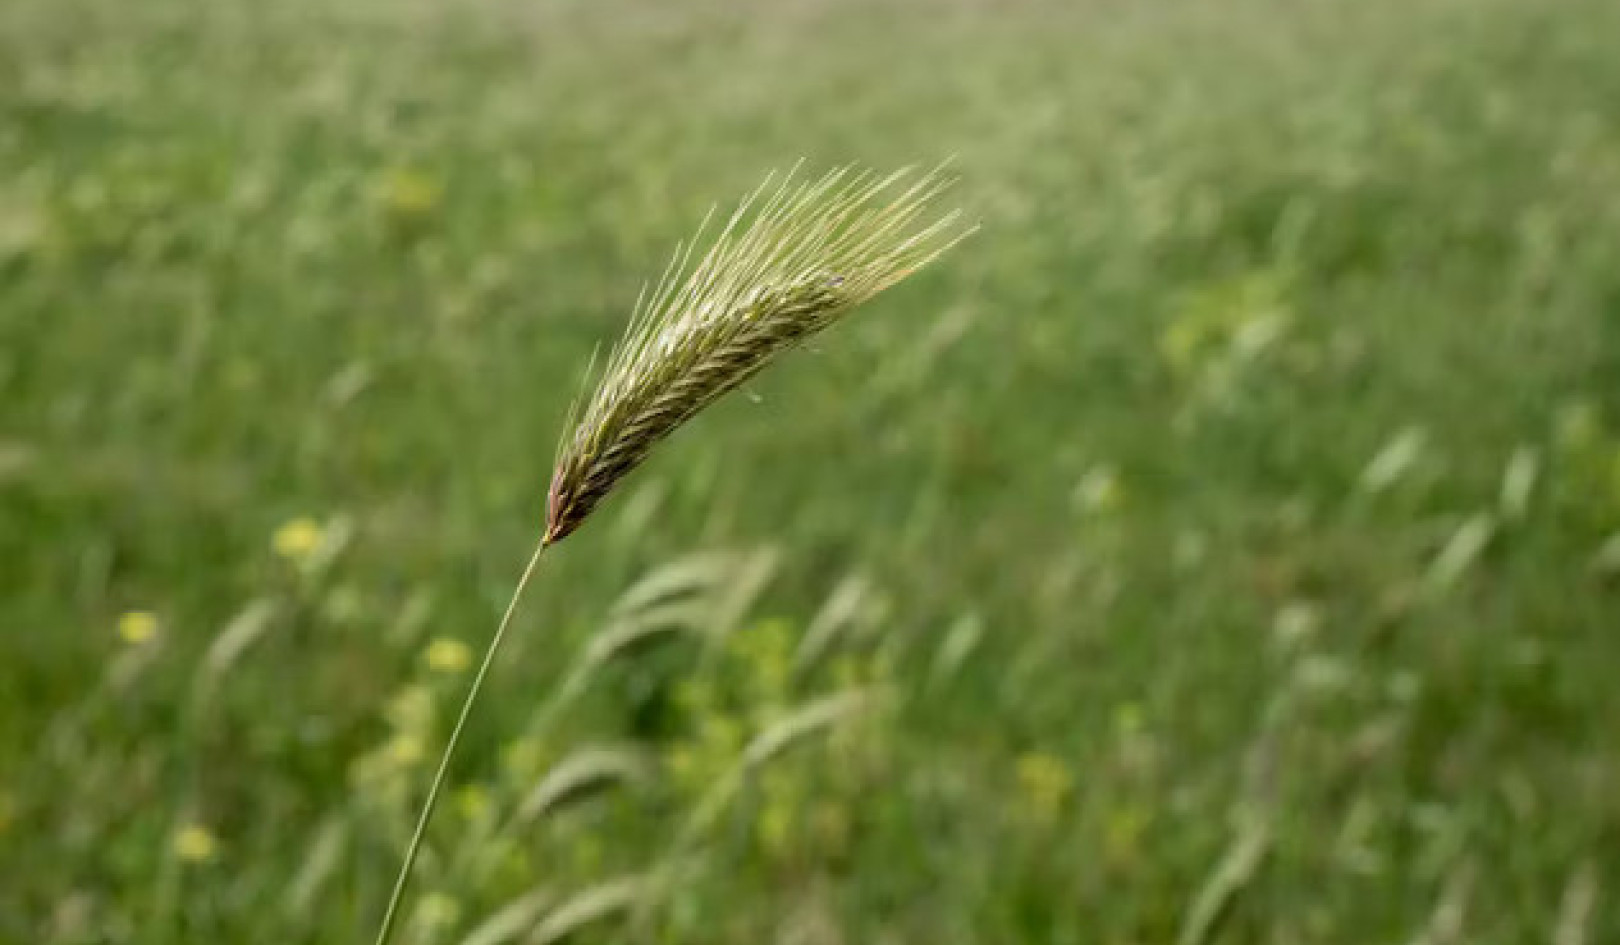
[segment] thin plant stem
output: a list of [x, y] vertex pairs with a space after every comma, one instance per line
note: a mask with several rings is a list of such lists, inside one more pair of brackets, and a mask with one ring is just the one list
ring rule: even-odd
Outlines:
[[376, 945], [386, 945], [390, 940], [425, 834], [436, 808], [441, 791], [466, 724], [521, 599], [550, 541], [543, 539], [537, 545], [509, 600], [503, 616], [487, 647], [479, 668], [472, 681], [446, 745], [407, 849], [376, 939]]

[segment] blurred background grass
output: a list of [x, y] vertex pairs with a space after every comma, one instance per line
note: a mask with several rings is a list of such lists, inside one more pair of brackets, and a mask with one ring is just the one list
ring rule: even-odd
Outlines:
[[[325, 942], [367, 940], [464, 677], [538, 532], [553, 442], [590, 350], [617, 336], [638, 290], [706, 211], [790, 163], [954, 164], [978, 237], [680, 435], [547, 564], [479, 716], [408, 917], [411, 942], [458, 942], [507, 905], [476, 941], [790, 942], [1594, 942], [1620, 940], [1619, 756], [1620, 378], [1620, 7], [1602, 0], [1230, 0], [654, 2], [7, 0], [0, 26], [0, 942]], [[749, 742], [807, 705], [816, 724], [724, 798], [714, 794]], [[683, 841], [693, 810], [722, 811]]]

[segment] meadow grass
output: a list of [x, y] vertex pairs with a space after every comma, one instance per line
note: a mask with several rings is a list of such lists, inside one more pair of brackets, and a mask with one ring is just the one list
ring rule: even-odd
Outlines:
[[1602, 0], [1133, 3], [805, 0], [779, 4], [512, 3], [9, 0], [0, 24], [0, 943], [367, 941], [471, 666], [542, 520], [552, 448], [590, 349], [622, 330], [641, 282], [701, 215], [784, 164], [902, 166], [956, 154], [954, 200], [986, 228], [973, 244], [838, 330], [837, 356], [796, 358], [672, 439], [548, 564], [508, 643], [427, 846], [403, 940], [722, 942], [1604, 942], [1620, 937], [1620, 758], [1616, 574], [1620, 574], [1620, 130], [1612, 120], [1620, 10]]

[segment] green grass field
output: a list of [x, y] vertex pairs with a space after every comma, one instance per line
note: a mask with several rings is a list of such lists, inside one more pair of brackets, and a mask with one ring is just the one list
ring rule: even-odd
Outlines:
[[750, 945], [1588, 943], [1620, 942], [1620, 9], [1608, 0], [1177, 0], [357, 1], [9, 0], [0, 5], [0, 943], [368, 943], [457, 700], [539, 530], [554, 444], [591, 350], [616, 338], [640, 289], [713, 204], [735, 201], [774, 167], [933, 164], [949, 155], [977, 236], [680, 433], [544, 566], [476, 718], [406, 914], [406, 943], [647, 942]]

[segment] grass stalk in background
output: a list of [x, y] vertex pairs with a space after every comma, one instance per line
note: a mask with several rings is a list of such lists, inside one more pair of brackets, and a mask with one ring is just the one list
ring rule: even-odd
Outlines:
[[590, 400], [567, 423], [550, 484], [545, 531], [517, 585], [471, 683], [436, 770], [396, 880], [375, 942], [389, 943], [414, 867], [464, 728], [517, 607], [546, 549], [578, 528], [624, 476], [642, 462], [656, 444], [697, 413], [762, 370], [775, 357], [831, 325], [861, 303], [926, 265], [970, 232], [959, 227], [956, 210], [924, 223], [931, 201], [950, 184], [936, 172], [912, 179], [906, 170], [885, 177], [844, 167], [811, 182], [796, 182], [791, 172], [778, 182], [774, 175], [738, 207], [701, 261], [688, 271], [691, 244], [678, 251], [651, 296], [643, 295]]

